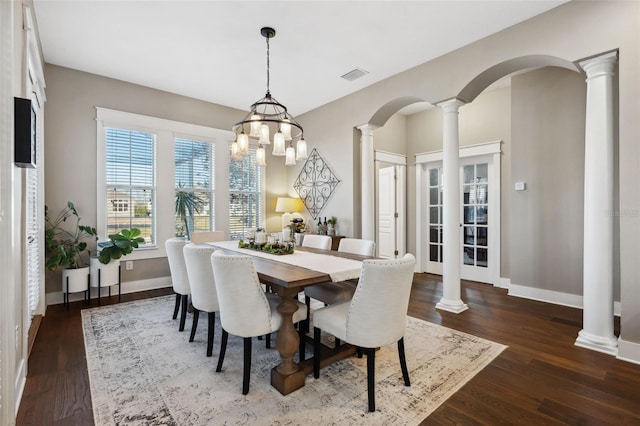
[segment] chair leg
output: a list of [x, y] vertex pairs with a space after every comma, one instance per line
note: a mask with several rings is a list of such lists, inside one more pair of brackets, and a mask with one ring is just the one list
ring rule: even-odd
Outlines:
[[248, 393], [249, 389], [250, 376], [251, 362], [251, 346], [252, 340], [249, 336], [244, 339], [244, 358], [243, 377], [243, 381], [242, 394], [245, 395]]
[[367, 349], [367, 378], [368, 398], [369, 412], [374, 412], [375, 410], [375, 348]]
[[336, 338], [335, 339], [335, 347], [337, 347], [341, 346], [341, 342], [340, 339]]
[[265, 335], [265, 340], [266, 348], [269, 349], [271, 348], [271, 333]]
[[305, 302], [307, 314], [307, 318], [305, 326], [306, 327], [305, 332], [308, 333], [309, 331], [310, 311], [310, 297], [309, 297], [305, 295]]
[[181, 295], [182, 307], [181, 307], [179, 331], [184, 331], [185, 325], [188, 306], [188, 295], [184, 294], [186, 295]]
[[176, 293], [175, 307], [174, 310], [173, 318], [174, 320], [177, 318], [179, 311], [180, 306], [181, 296], [180, 294]]
[[358, 347], [356, 349], [357, 358], [362, 358], [363, 354], [362, 348]]
[[222, 335], [221, 344], [218, 362], [216, 369], [216, 372], [221, 372], [224, 359], [225, 355], [228, 337], [228, 333], [223, 328]]
[[314, 378], [319, 378], [320, 362], [320, 343], [321, 331], [318, 327], [314, 327], [314, 356], [313, 360], [314, 374]]
[[190, 335], [189, 342], [193, 342], [194, 340], [197, 327], [198, 324], [199, 314], [200, 311], [194, 308], [193, 318], [192, 325], [191, 333]]
[[406, 363], [403, 336], [397, 343], [400, 362], [402, 372], [405, 385], [406, 386], [410, 386], [410, 381]]
[[304, 321], [298, 322], [299, 347], [299, 362], [301, 362], [305, 361], [305, 334], [304, 329], [305, 331], [305, 326]]
[[213, 345], [214, 340], [215, 322], [215, 312], [209, 312], [208, 315], [208, 339], [206, 356], [209, 357], [213, 356], [212, 355]]

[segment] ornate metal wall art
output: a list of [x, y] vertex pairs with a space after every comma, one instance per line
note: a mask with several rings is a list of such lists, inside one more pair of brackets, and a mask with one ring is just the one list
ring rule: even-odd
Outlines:
[[340, 181], [331, 169], [327, 162], [323, 159], [314, 147], [294, 184], [294, 188], [305, 205], [314, 220], [318, 217]]

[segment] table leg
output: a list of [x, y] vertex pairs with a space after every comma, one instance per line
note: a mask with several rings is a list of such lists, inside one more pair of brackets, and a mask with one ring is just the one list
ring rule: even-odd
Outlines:
[[271, 374], [271, 384], [284, 395], [292, 392], [304, 386], [305, 374], [293, 360], [296, 351], [299, 347], [299, 337], [293, 323], [292, 317], [298, 308], [293, 299], [293, 298], [299, 291], [295, 289], [291, 289], [281, 288], [276, 290], [282, 300], [277, 309], [282, 317], [282, 324], [276, 340], [276, 347], [281, 357], [281, 364], [273, 368]]

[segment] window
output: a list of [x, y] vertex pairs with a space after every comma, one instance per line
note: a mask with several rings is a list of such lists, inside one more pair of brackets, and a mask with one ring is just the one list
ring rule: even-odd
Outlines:
[[[176, 236], [185, 236], [185, 226], [188, 226], [189, 232], [198, 231], [209, 231], [215, 229], [215, 199], [214, 195], [215, 183], [213, 178], [215, 169], [215, 152], [213, 144], [207, 142], [175, 137], [174, 144], [174, 177], [176, 196], [180, 193], [188, 197], [194, 208], [193, 216], [189, 215], [184, 218], [176, 215], [175, 220]], [[183, 223], [186, 219], [187, 224]]]
[[145, 244], [155, 245], [154, 231], [155, 203], [155, 162], [156, 136], [152, 133], [111, 127], [107, 127], [105, 131], [106, 153], [106, 203], [107, 207], [106, 230], [107, 235], [116, 233], [123, 229], [137, 228], [141, 230], [141, 235], [145, 240]]
[[[255, 148], [250, 148], [250, 155], [245, 157], [240, 161], [230, 161], [229, 166], [229, 234], [231, 239], [239, 239], [245, 237], [248, 231], [257, 227], [263, 226], [263, 210], [264, 199], [263, 182], [263, 173], [262, 168], [256, 166]], [[229, 152], [229, 158], [231, 158], [230, 150]]]

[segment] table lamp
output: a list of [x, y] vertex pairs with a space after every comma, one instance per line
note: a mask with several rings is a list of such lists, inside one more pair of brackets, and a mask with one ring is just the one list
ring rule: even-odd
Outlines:
[[293, 217], [291, 213], [300, 211], [300, 199], [296, 198], [282, 197], [278, 197], [276, 204], [275, 212], [279, 213], [283, 213], [282, 218], [282, 228], [288, 227], [291, 223]]

